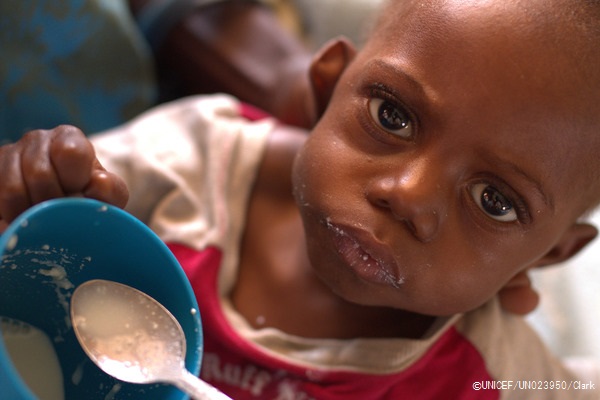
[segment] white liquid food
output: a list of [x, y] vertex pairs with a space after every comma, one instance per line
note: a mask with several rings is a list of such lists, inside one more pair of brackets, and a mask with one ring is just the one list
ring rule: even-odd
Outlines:
[[72, 321], [77, 328], [80, 339], [84, 338], [92, 357], [99, 362], [104, 370], [128, 382], [143, 382], [154, 377], [154, 371], [150, 366], [160, 365], [165, 366], [175, 362], [177, 367], [184, 368], [183, 359], [185, 352], [185, 344], [178, 339], [178, 332], [170, 318], [159, 310], [160, 306], [145, 297], [141, 297], [117, 286], [113, 288], [100, 287], [77, 292], [77, 301], [73, 303], [78, 315]]
[[9, 355], [20, 376], [34, 394], [41, 400], [64, 400], [63, 375], [56, 352], [48, 336], [39, 329], [19, 321], [2, 317], [1, 322], [3, 339]]

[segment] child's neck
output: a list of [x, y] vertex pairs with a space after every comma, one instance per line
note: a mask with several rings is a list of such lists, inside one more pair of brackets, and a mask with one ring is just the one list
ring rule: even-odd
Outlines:
[[290, 141], [272, 141], [269, 146], [252, 194], [242, 248], [239, 277], [232, 293], [232, 300], [236, 309], [255, 327], [274, 327], [293, 335], [315, 338], [385, 338], [398, 337], [417, 338], [422, 336], [433, 323], [434, 318], [388, 308], [364, 306], [347, 302], [336, 295], [317, 278], [310, 265], [305, 247], [304, 233], [300, 217], [291, 194], [291, 184], [290, 179], [294, 147], [302, 142], [301, 137], [295, 145], [290, 145]]

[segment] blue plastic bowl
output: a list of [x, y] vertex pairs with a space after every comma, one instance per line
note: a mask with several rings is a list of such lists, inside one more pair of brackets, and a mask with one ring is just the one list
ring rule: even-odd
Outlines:
[[[52, 341], [62, 369], [66, 399], [103, 399], [118, 387], [117, 399], [188, 399], [186, 395], [174, 387], [160, 384], [139, 385], [120, 382], [104, 373], [91, 362], [81, 348], [69, 324], [69, 300], [74, 288], [87, 280], [96, 279], [112, 280], [135, 287], [158, 300], [177, 318], [184, 330], [187, 343], [186, 368], [195, 374], [199, 372], [202, 353], [201, 324], [193, 291], [180, 265], [167, 247], [149, 228], [129, 214], [115, 207], [93, 200], [78, 198], [69, 198], [48, 201], [31, 208], [14, 221], [0, 237], [0, 315], [28, 323], [44, 331]], [[37, 398], [22, 380], [11, 360], [0, 334], [0, 384], [2, 398], [32, 400]], [[58, 269], [64, 268], [67, 277], [60, 282], [43, 272]]]

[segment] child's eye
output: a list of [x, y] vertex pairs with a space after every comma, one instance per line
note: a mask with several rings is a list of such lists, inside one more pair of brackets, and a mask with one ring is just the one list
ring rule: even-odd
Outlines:
[[374, 97], [369, 100], [369, 112], [373, 120], [389, 133], [407, 139], [413, 136], [411, 119], [406, 112], [389, 101], [379, 98]]
[[490, 217], [498, 221], [505, 222], [517, 221], [518, 217], [517, 213], [511, 201], [495, 187], [485, 183], [480, 183], [473, 186], [471, 190], [471, 194], [479, 207]]

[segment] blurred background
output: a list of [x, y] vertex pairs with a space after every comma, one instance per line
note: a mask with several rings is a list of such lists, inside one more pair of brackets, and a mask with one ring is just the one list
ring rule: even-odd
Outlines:
[[[194, 92], [227, 91], [249, 102], [269, 99], [269, 87], [282, 88], [272, 77], [287, 60], [299, 60], [299, 68], [306, 67], [306, 59], [326, 41], [339, 35], [345, 35], [360, 46], [376, 11], [384, 0], [261, 0], [262, 11], [268, 10], [271, 16], [261, 14], [257, 27], [264, 28], [264, 36], [259, 37], [258, 31], [247, 34], [237, 32], [236, 39], [250, 38], [259, 45], [231, 49], [231, 54], [220, 54], [222, 32], [241, 28], [248, 8], [239, 8], [235, 15], [229, 11], [222, 13], [213, 5], [212, 11], [204, 13], [198, 6], [184, 11], [198, 15], [178, 31], [180, 40], [173, 45], [167, 38], [157, 42], [148, 39], [149, 13], [143, 14], [144, 7], [151, 3], [159, 8], [170, 0], [67, 0], [59, 2], [52, 0], [10, 0], [0, 2], [0, 51], [3, 57], [0, 67], [0, 143], [14, 140], [30, 128], [47, 128], [66, 122], [78, 125], [88, 132], [103, 130], [124, 122], [160, 101], [188, 94], [191, 86]], [[562, 357], [593, 357], [600, 360], [600, 241], [596, 241], [575, 258], [563, 265], [536, 271], [533, 275], [535, 285], [541, 293], [541, 305], [527, 318], [552, 348]], [[290, 115], [266, 102], [258, 105], [284, 120]], [[600, 211], [590, 217], [600, 227]], [[241, 1], [223, 1], [236, 5], [253, 3]], [[176, 47], [189, 39], [192, 47]], [[198, 70], [212, 63], [214, 69]], [[173, 83], [172, 76], [185, 79]], [[206, 79], [190, 83], [205, 74]], [[307, 120], [290, 121], [301, 125]], [[223, 66], [229, 62], [231, 72]]]

